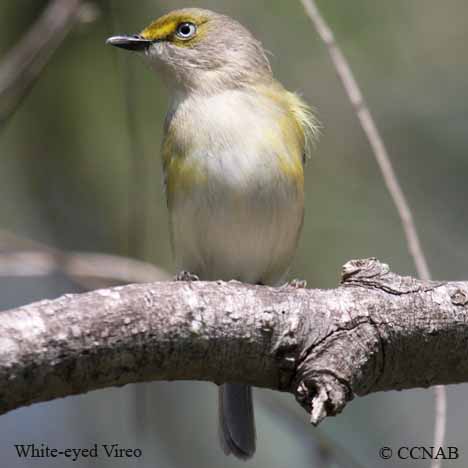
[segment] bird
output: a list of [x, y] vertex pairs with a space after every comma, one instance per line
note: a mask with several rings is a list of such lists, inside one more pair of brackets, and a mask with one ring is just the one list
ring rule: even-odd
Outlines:
[[[172, 246], [178, 271], [188, 272], [191, 278], [206, 280], [236, 280], [257, 285], [278, 286], [283, 282], [295, 253], [304, 219], [304, 166], [320, 128], [314, 113], [298, 94], [288, 91], [273, 76], [272, 69], [262, 44], [243, 26], [231, 17], [205, 9], [187, 8], [170, 12], [152, 22], [138, 34], [113, 36], [106, 40], [108, 44], [139, 53], [167, 85], [171, 98], [165, 120], [162, 147], [162, 161]], [[256, 451], [256, 435], [251, 386], [237, 382], [227, 382], [219, 386], [219, 436], [223, 451], [242, 460], [250, 459]]]

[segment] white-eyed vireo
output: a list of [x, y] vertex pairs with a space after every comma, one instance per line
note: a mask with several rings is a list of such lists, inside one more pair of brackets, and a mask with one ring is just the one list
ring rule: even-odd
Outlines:
[[[237, 280], [254, 284], [277, 285], [285, 275], [294, 254], [303, 222], [304, 204], [304, 161], [318, 127], [308, 108], [297, 95], [287, 91], [274, 78], [262, 45], [240, 24], [229, 17], [200, 9], [184, 9], [171, 12], [153, 22], [138, 35], [109, 37], [108, 44], [141, 53], [155, 70], [162, 73], [172, 92], [172, 101], [166, 117], [162, 155], [172, 243], [178, 268], [196, 275], [203, 280]], [[255, 450], [255, 431], [251, 387], [243, 384], [229, 383], [220, 387], [220, 433], [223, 450], [243, 459], [251, 457]]]

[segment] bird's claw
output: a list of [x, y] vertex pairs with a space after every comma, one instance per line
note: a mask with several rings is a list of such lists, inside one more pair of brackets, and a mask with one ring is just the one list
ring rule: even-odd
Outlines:
[[177, 281], [181, 281], [190, 282], [199, 281], [199, 277], [196, 275], [186, 271], [182, 271], [175, 275], [174, 280]]
[[305, 280], [297, 279], [298, 278], [291, 280], [291, 281], [284, 284], [283, 287], [286, 288], [299, 289], [303, 289], [307, 288], [307, 281]]

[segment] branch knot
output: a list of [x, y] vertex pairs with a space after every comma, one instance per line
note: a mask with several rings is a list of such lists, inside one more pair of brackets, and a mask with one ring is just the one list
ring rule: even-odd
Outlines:
[[352, 279], [353, 281], [378, 277], [381, 277], [389, 273], [390, 269], [388, 265], [379, 261], [375, 257], [364, 259], [358, 259], [349, 261], [342, 267], [341, 284], [344, 284]]

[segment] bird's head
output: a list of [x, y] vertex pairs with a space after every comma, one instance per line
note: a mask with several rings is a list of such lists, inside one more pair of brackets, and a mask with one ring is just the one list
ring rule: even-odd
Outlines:
[[241, 24], [229, 17], [208, 10], [189, 8], [171, 12], [153, 22], [138, 34], [127, 36], [115, 36], [108, 39], [107, 44], [142, 53], [153, 67], [164, 74], [169, 82], [180, 88], [209, 93], [215, 92], [219, 89], [230, 88], [271, 80], [271, 70], [262, 45]]

